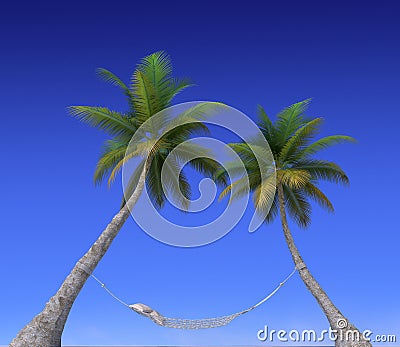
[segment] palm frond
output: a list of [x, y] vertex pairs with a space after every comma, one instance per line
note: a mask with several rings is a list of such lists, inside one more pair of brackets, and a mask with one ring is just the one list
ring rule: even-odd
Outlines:
[[81, 121], [92, 126], [100, 129], [106, 132], [112, 136], [120, 136], [125, 134], [129, 134], [132, 136], [137, 129], [136, 125], [129, 118], [118, 112], [112, 111], [107, 108], [103, 107], [79, 106], [72, 106], [67, 108], [71, 115]]
[[275, 176], [271, 174], [271, 176], [263, 180], [257, 187], [254, 191], [253, 198], [254, 204], [257, 211], [258, 209], [261, 213], [263, 210], [265, 214], [270, 207], [275, 197], [276, 193], [276, 185]]
[[257, 124], [262, 132], [263, 132], [268, 142], [272, 142], [272, 140], [274, 136], [274, 127], [272, 122], [264, 109], [261, 105], [258, 105], [257, 109], [258, 111], [258, 115], [260, 119]]
[[278, 114], [276, 123], [275, 124], [275, 128], [276, 142], [282, 147], [286, 142], [293, 134], [294, 132], [302, 126], [308, 122], [304, 117], [303, 114], [307, 108], [311, 101], [311, 99], [306, 99], [306, 100], [296, 103], [286, 108]]
[[241, 177], [246, 174], [253, 170], [248, 167], [246, 167], [245, 163], [239, 160], [229, 162], [225, 163], [224, 164], [214, 175], [214, 178], [220, 183], [218, 184], [223, 184], [223, 181], [218, 181], [220, 176], [224, 176], [225, 180], [227, 180], [229, 174], [232, 178], [237, 177]]
[[183, 211], [188, 211], [190, 203], [191, 195], [191, 187], [188, 179], [183, 171], [182, 170], [179, 176], [179, 189], [181, 193], [181, 196], [185, 197], [184, 198], [181, 202], [180, 200], [180, 206]]
[[250, 191], [249, 182], [249, 180], [247, 176], [243, 176], [235, 181], [226, 186], [226, 187], [220, 194], [218, 198], [219, 202], [220, 201], [224, 198], [230, 193], [230, 197], [229, 201], [230, 203], [233, 199], [237, 199], [248, 195]]
[[132, 98], [132, 102], [138, 122], [141, 124], [143, 123], [156, 113], [158, 112], [156, 107], [155, 90], [154, 86], [146, 75], [140, 70], [137, 70], [133, 73], [131, 82]]
[[295, 153], [309, 142], [312, 137], [316, 135], [322, 122], [322, 118], [315, 118], [304, 125], [297, 130], [289, 139], [285, 144], [278, 155], [278, 159], [281, 164], [291, 159], [293, 156], [296, 157]]
[[156, 113], [167, 107], [170, 101], [168, 98], [171, 89], [172, 69], [172, 65], [169, 57], [163, 50], [149, 55], [144, 58], [137, 67], [137, 71], [140, 71], [147, 80], [153, 86], [153, 92], [152, 96], [154, 105], [151, 116]]
[[332, 146], [338, 144], [345, 142], [355, 142], [357, 141], [353, 138], [349, 136], [339, 135], [334, 135], [332, 136], [328, 136], [320, 139], [316, 141], [299, 151], [298, 156], [300, 158], [306, 158], [322, 150]]
[[255, 191], [259, 185], [271, 176], [275, 177], [275, 167], [273, 163], [273, 159], [268, 150], [257, 145], [245, 143], [230, 143], [229, 145], [236, 153], [239, 156], [240, 160], [236, 160], [225, 164], [227, 172], [228, 172], [232, 175], [243, 175], [243, 168], [248, 179], [251, 191]]
[[137, 66], [137, 70], [142, 72], [144, 76], [146, 76], [148, 80], [154, 88], [154, 92], [153, 96], [154, 100], [154, 105], [153, 114], [158, 112], [169, 106], [172, 100], [179, 92], [192, 85], [188, 79], [177, 79], [172, 76], [172, 66], [170, 58], [167, 53], [163, 51], [159, 51], [143, 58], [139, 65]]
[[128, 96], [130, 96], [130, 91], [126, 84], [123, 81], [110, 71], [106, 69], [102, 68], [97, 68], [96, 72], [99, 78], [108, 83], [112, 84], [112, 85], [120, 87], [124, 93]]
[[108, 187], [110, 187], [115, 180], [116, 176], [121, 170], [123, 166], [127, 161], [131, 159], [138, 154], [136, 153], [129, 157], [125, 156], [118, 161], [114, 166], [111, 171], [109, 175], [108, 182]]
[[165, 160], [163, 161], [162, 172], [162, 183], [167, 192], [170, 196], [172, 201], [174, 201], [177, 205], [179, 207], [184, 210], [188, 210], [190, 202], [191, 189], [187, 179], [178, 162], [176, 161], [174, 156], [170, 156]]
[[188, 78], [172, 78], [171, 81], [171, 85], [167, 92], [165, 96], [165, 101], [166, 103], [170, 103], [175, 96], [176, 96], [184, 90], [189, 87], [194, 86], [193, 82]]
[[271, 153], [270, 148], [266, 148], [265, 143], [253, 142], [249, 141], [246, 143], [243, 142], [239, 143], [232, 143], [228, 144], [236, 153], [242, 161], [246, 167], [250, 168], [253, 170], [259, 170], [262, 175], [269, 174], [272, 168], [274, 170], [274, 158]]
[[147, 190], [150, 197], [156, 208], [161, 208], [165, 205], [166, 197], [165, 192], [162, 186], [162, 169], [164, 162], [164, 157], [157, 152], [153, 157], [152, 161], [150, 165], [149, 172], [147, 176], [146, 183]]
[[297, 170], [306, 170], [311, 176], [311, 180], [324, 180], [335, 183], [349, 184], [349, 180], [347, 176], [344, 172], [340, 167], [340, 166], [332, 162], [321, 160], [310, 159], [306, 160], [299, 161], [295, 164], [294, 168]]
[[155, 88], [161, 87], [163, 83], [167, 82], [171, 78], [172, 70], [172, 66], [170, 58], [166, 52], [162, 51], [158, 51], [147, 56], [143, 58], [139, 64], [138, 63], [137, 69], [146, 74], [153, 84]]
[[175, 129], [182, 126], [186, 124], [191, 124], [201, 122], [203, 122], [213, 115], [217, 114], [217, 112], [226, 108], [226, 105], [218, 102], [201, 102], [184, 111], [171, 119], [163, 131], [163, 135], [168, 134]]
[[168, 143], [171, 149], [182, 143], [186, 141], [191, 137], [195, 135], [206, 135], [210, 133], [209, 129], [204, 123], [198, 122], [191, 122], [193, 123], [188, 123], [178, 126], [162, 136], [163, 140], [165, 138]]
[[113, 169], [117, 163], [121, 161], [124, 157], [127, 147], [126, 143], [119, 141], [115, 139], [113, 140], [107, 140], [103, 147], [102, 153], [97, 163], [96, 168], [94, 175], [94, 182], [96, 185], [101, 183], [104, 179]]
[[327, 209], [330, 213], [334, 211], [334, 209], [333, 205], [324, 193], [312, 183], [309, 183], [303, 187], [303, 189], [304, 193], [316, 202], [323, 208]]
[[230, 143], [229, 146], [230, 147], [235, 151], [246, 167], [256, 168], [260, 169], [259, 166], [257, 159], [251, 147], [246, 143]]
[[142, 141], [137, 143], [131, 144], [127, 147], [124, 157], [119, 161], [115, 164], [109, 176], [108, 183], [109, 187], [115, 180], [116, 176], [121, 170], [123, 166], [130, 160], [135, 157], [140, 156], [144, 158], [148, 157], [152, 158], [156, 153], [160, 151], [164, 144], [163, 140], [151, 139], [147, 141]]
[[260, 139], [257, 135], [257, 137], [246, 140], [249, 148], [254, 155], [257, 161], [259, 166], [262, 173], [269, 172], [274, 165], [275, 160], [273, 155], [268, 144], [264, 139]]
[[172, 154], [177, 158], [179, 158], [179, 161], [186, 163], [194, 159], [195, 158], [207, 158], [211, 156], [211, 151], [210, 149], [193, 142], [187, 141], [186, 142], [182, 142], [182, 143], [175, 147], [171, 153]]
[[263, 215], [262, 216], [265, 216], [265, 220], [266, 223], [272, 223], [278, 215], [279, 211], [278, 206], [278, 198], [276, 193], [273, 201], [267, 214], [265, 215], [265, 212], [261, 211], [259, 212]]
[[[223, 166], [219, 163], [213, 159], [204, 157], [202, 158], [196, 158], [188, 162], [188, 165], [206, 177], [211, 178], [212, 180], [221, 184], [226, 185], [228, 181], [228, 178], [226, 174], [223, 170]], [[218, 175], [217, 177], [217, 173], [219, 173]]]
[[220, 201], [224, 199], [232, 190], [234, 186], [240, 184], [239, 180], [235, 180], [237, 181], [232, 182], [225, 187], [220, 194], [218, 198], [218, 201]]
[[300, 189], [310, 182], [311, 178], [311, 174], [306, 170], [296, 169], [286, 169], [284, 170], [277, 170], [277, 180], [278, 184], [282, 184], [290, 188], [291, 189]]
[[290, 216], [301, 228], [305, 228], [310, 224], [311, 220], [311, 206], [303, 192], [300, 190], [290, 189], [286, 186], [284, 186], [285, 204], [287, 210]]

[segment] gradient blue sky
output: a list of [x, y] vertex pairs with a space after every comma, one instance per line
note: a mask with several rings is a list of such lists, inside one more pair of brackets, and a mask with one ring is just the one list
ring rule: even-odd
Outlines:
[[[93, 73], [97, 67], [108, 68], [126, 81], [140, 58], [161, 48], [171, 55], [177, 76], [189, 76], [198, 84], [178, 97], [176, 101], [215, 100], [227, 103], [254, 117], [256, 105], [261, 103], [272, 116], [289, 104], [310, 97], [314, 98], [309, 114], [326, 118], [322, 135], [341, 133], [353, 135], [360, 142], [355, 145], [344, 145], [325, 152], [325, 156], [343, 166], [351, 180], [350, 188], [323, 185], [337, 208], [334, 216], [315, 208], [312, 226], [304, 232], [293, 226], [294, 237], [312, 272], [343, 313], [361, 329], [369, 329], [378, 334], [400, 334], [398, 199], [398, 160], [400, 53], [399, 5], [395, 1], [367, 2], [314, 1], [178, 2], [88, 1], [84, 2], [15, 1], [2, 4], [0, 15], [1, 42], [0, 71], [2, 166], [0, 184], [1, 197], [0, 288], [0, 344], [7, 344], [22, 326], [33, 317], [56, 290], [75, 262], [87, 249], [116, 212], [121, 195], [120, 181], [110, 190], [92, 186], [92, 175], [104, 135], [69, 117], [65, 110], [68, 105], [105, 105], [123, 111], [126, 102], [118, 90], [98, 80]], [[278, 222], [253, 234], [247, 233], [250, 211], [234, 230], [216, 243], [195, 249], [180, 249], [159, 243], [142, 232], [132, 220], [128, 221], [95, 273], [126, 301], [148, 303], [166, 315], [187, 317], [223, 315], [248, 307], [268, 293], [293, 267]], [[264, 344], [257, 341], [257, 331], [267, 325], [272, 329], [325, 329], [328, 323], [297, 275], [267, 304], [222, 328], [203, 331], [178, 331], [161, 328], [131, 312], [111, 299], [93, 280], [89, 279], [74, 305], [63, 336], [63, 344], [109, 345], [120, 344], [172, 345], [183, 344], [195, 345]]]

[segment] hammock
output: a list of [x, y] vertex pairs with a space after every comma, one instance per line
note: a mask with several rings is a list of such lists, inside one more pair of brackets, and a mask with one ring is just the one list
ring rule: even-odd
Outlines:
[[139, 314], [148, 318], [158, 325], [169, 328], [182, 329], [204, 329], [220, 327], [228, 324], [236, 318], [246, 313], [251, 311], [265, 302], [269, 299], [294, 275], [296, 271], [305, 267], [303, 262], [300, 267], [296, 266], [290, 274], [269, 294], [263, 299], [251, 307], [236, 313], [231, 314], [226, 316], [222, 316], [213, 318], [195, 319], [170, 318], [164, 316], [157, 311], [142, 303], [138, 303], [129, 305], [116, 296], [107, 288], [105, 284], [92, 274], [84, 264], [78, 262], [77, 265], [80, 269], [86, 272], [99, 283], [104, 290], [116, 300], [125, 306]]

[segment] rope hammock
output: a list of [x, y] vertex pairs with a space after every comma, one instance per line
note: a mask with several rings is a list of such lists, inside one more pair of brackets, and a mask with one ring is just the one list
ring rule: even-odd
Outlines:
[[228, 324], [233, 320], [238, 317], [257, 308], [269, 299], [294, 275], [296, 271], [305, 267], [304, 262], [300, 266], [296, 266], [290, 274], [269, 294], [259, 302], [249, 308], [233, 314], [213, 318], [195, 319], [170, 318], [164, 316], [157, 311], [146, 305], [141, 303], [132, 304], [130, 305], [126, 303], [119, 298], [108, 289], [105, 284], [92, 274], [84, 264], [78, 262], [77, 265], [80, 269], [86, 272], [97, 282], [98, 282], [105, 291], [116, 300], [125, 306], [139, 314], [148, 318], [158, 325], [169, 328], [182, 329], [204, 329], [220, 327]]

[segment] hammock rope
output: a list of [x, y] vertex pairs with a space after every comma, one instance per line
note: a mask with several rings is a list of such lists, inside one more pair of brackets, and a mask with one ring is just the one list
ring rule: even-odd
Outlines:
[[82, 270], [89, 274], [106, 292], [118, 302], [139, 314], [148, 318], [158, 325], [169, 328], [182, 329], [204, 329], [220, 327], [229, 324], [234, 319], [253, 310], [264, 303], [277, 293], [282, 286], [295, 274], [297, 270], [302, 270], [305, 266], [303, 263], [295, 267], [291, 273], [271, 292], [263, 299], [254, 305], [244, 310], [229, 315], [212, 318], [196, 319], [189, 319], [165, 317], [157, 311], [146, 305], [141, 303], [138, 303], [130, 305], [119, 298], [107, 288], [105, 284], [92, 274], [90, 270], [82, 263], [78, 261], [77, 266]]

